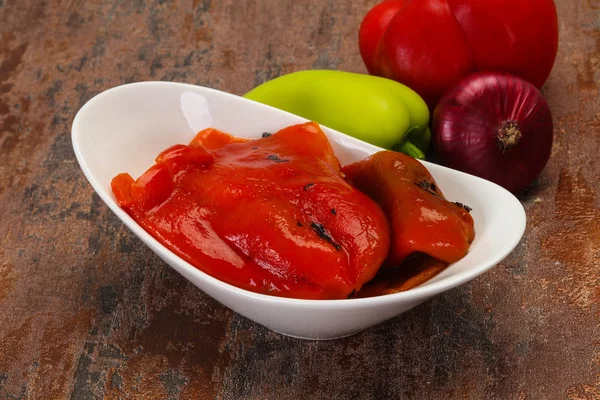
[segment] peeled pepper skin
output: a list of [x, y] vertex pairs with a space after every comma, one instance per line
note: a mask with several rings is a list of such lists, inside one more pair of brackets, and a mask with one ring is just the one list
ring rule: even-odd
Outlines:
[[218, 279], [247, 290], [279, 296], [309, 299], [342, 299], [357, 291], [375, 275], [389, 250], [389, 228], [385, 215], [375, 202], [346, 182], [341, 176], [339, 162], [335, 157], [327, 139], [316, 123], [307, 123], [286, 128], [268, 137], [250, 141], [233, 137], [213, 129], [203, 130], [188, 146], [176, 145], [160, 154], [155, 165], [135, 181], [127, 174], [120, 174], [112, 180], [113, 191], [119, 204], [145, 229], [174, 252], [193, 265]]
[[342, 170], [350, 183], [379, 203], [390, 221], [392, 233], [390, 253], [384, 265], [391, 268], [397, 267], [410, 255], [415, 252], [424, 253], [442, 262], [453, 263], [465, 256], [475, 235], [473, 218], [463, 206], [447, 201], [431, 175], [420, 162], [403, 154], [391, 151], [381, 151], [361, 161], [345, 166]]
[[364, 74], [330, 70], [305, 70], [284, 75], [263, 83], [244, 95], [246, 98], [281, 109], [319, 123], [380, 147], [404, 152], [416, 158], [423, 158], [429, 146], [431, 133], [428, 127], [429, 110], [424, 100], [410, 88], [392, 80]]

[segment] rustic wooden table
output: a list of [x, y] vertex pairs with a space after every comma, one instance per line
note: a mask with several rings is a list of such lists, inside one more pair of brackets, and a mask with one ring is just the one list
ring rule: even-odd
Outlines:
[[144, 80], [173, 80], [206, 85], [239, 94], [276, 75], [307, 68], [332, 68], [365, 72], [357, 47], [357, 30], [362, 16], [376, 1], [242, 1], [104, 0], [0, 1], [0, 399], [186, 398], [365, 399], [397, 398], [548, 399], [600, 399], [600, 0], [556, 0], [560, 21], [560, 49], [555, 67], [544, 91], [555, 117], [555, 143], [551, 160], [542, 176], [521, 198], [528, 214], [528, 227], [521, 244], [504, 262], [478, 279], [438, 297], [384, 324], [344, 340], [320, 342], [300, 341], [275, 334], [227, 310], [180, 277], [137, 240], [102, 203], [79, 170], [71, 147], [70, 128], [75, 112], [95, 94], [119, 84]]

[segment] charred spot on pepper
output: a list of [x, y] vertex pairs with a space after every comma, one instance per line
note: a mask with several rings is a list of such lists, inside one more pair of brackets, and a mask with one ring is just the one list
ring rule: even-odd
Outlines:
[[436, 192], [437, 188], [436, 185], [431, 182], [427, 180], [422, 180], [416, 184], [418, 186], [428, 191]]
[[472, 208], [459, 202], [455, 202], [452, 204], [454, 204], [462, 208], [468, 212], [472, 211]]
[[303, 187], [303, 190], [307, 190], [311, 187], [314, 186], [314, 183], [309, 183]]
[[319, 237], [325, 240], [333, 246], [338, 251], [340, 251], [341, 247], [340, 245], [336, 243], [330, 235], [322, 224], [314, 222], [312, 222], [310, 226], [317, 234]]
[[427, 180], [421, 180], [420, 182], [416, 183], [416, 185], [424, 190], [429, 193], [441, 199], [444, 199], [441, 195], [437, 193], [437, 186], [433, 183]]
[[266, 158], [273, 161], [277, 163], [285, 163], [290, 161], [286, 159], [282, 159], [275, 155], [268, 155]]
[[252, 150], [256, 150], [259, 148], [257, 147], [252, 147]]
[[261, 136], [262, 138], [266, 138], [272, 135], [272, 133], [267, 132], [263, 132]]
[[303, 224], [302, 223], [298, 221], [297, 224], [298, 227], [303, 227]]
[[333, 208], [329, 211], [332, 213], [330, 214], [337, 215], [337, 210], [336, 212], [335, 208]]

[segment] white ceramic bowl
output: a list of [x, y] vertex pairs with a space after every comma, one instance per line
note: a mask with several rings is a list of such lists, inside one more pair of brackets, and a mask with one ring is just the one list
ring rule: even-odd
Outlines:
[[[159, 152], [176, 143], [188, 143], [200, 129], [212, 127], [237, 136], [255, 138], [265, 131], [273, 132], [290, 125], [305, 122], [303, 118], [224, 92], [187, 84], [163, 82], [142, 82], [117, 87], [101, 93], [84, 105], [75, 117], [72, 128], [72, 143], [81, 169], [99, 196], [133, 233], [174, 269], [210, 296], [241, 315], [282, 334], [306, 339], [332, 339], [351, 335], [402, 313], [438, 294], [471, 280], [491, 268], [507, 256], [519, 242], [525, 229], [526, 217], [522, 205], [511, 193], [488, 181], [430, 163], [424, 162], [449, 200], [470, 205], [475, 223], [476, 237], [467, 256], [422, 285], [405, 292], [372, 298], [339, 300], [303, 300], [282, 298], [249, 292], [218, 280], [195, 268], [159, 243], [116, 204], [110, 186], [111, 179], [120, 172], [128, 172], [135, 178], [151, 166]], [[381, 149], [323, 126], [341, 163], [346, 164], [363, 158]]]

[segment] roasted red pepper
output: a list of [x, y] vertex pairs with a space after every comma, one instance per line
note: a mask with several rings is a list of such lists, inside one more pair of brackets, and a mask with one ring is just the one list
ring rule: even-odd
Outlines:
[[411, 289], [422, 284], [438, 274], [446, 268], [448, 264], [421, 253], [416, 253], [407, 258], [400, 266], [393, 268], [385, 268], [380, 270], [373, 280], [369, 281], [356, 296], [360, 298], [377, 296], [397, 293]]
[[418, 161], [401, 153], [390, 151], [381, 151], [361, 161], [345, 166], [342, 171], [346, 174], [348, 181], [380, 204], [391, 224], [392, 238], [390, 253], [385, 262], [386, 267], [395, 268], [415, 253], [423, 253], [445, 263], [453, 263], [465, 256], [474, 237], [474, 224], [468, 207], [458, 203], [452, 203], [446, 200], [437, 184], [426, 168]]
[[380, 207], [372, 200], [346, 182], [341, 176], [339, 164], [325, 135], [314, 122], [287, 128], [258, 140], [247, 141], [210, 129], [200, 132], [190, 145], [175, 145], [159, 155], [154, 166], [135, 181], [126, 173], [113, 178], [112, 187], [118, 203], [146, 230], [178, 255], [198, 268], [219, 279], [247, 290], [286, 297], [328, 299], [346, 298], [373, 278], [388, 253], [390, 241], [388, 223]]

